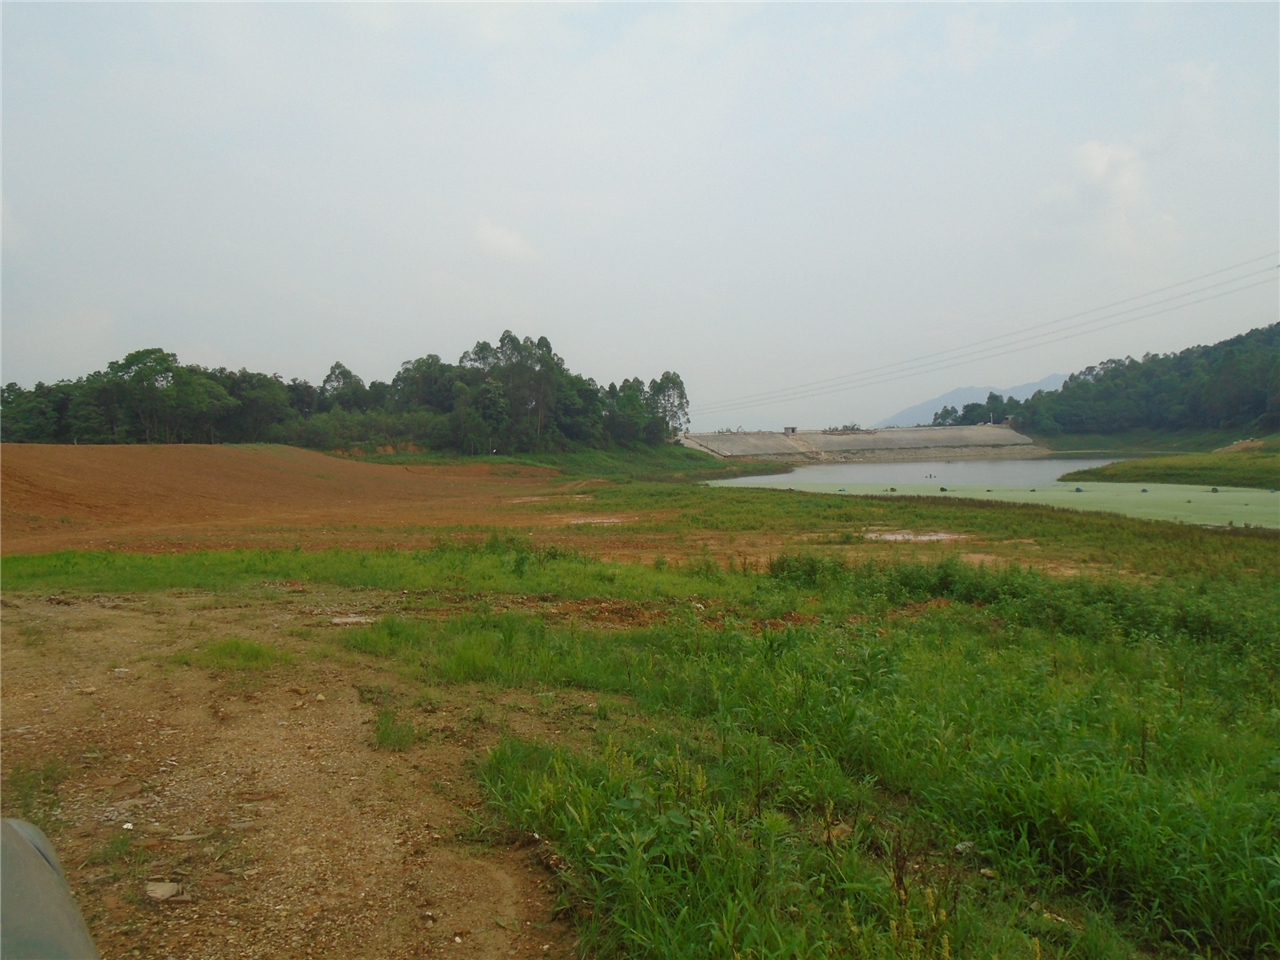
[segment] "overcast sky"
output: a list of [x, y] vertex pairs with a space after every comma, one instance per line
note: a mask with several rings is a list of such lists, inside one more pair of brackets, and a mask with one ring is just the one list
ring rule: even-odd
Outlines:
[[[452, 362], [478, 339], [545, 334], [573, 371], [605, 381], [677, 370], [688, 387], [698, 429], [868, 423], [958, 385], [1023, 383], [1113, 357], [1212, 342], [1277, 320], [1276, 252], [1280, 248], [1279, 5], [579, 5], [5, 4], [3, 8], [3, 381], [73, 379], [141, 347], [162, 346], [186, 361], [320, 380], [338, 358], [366, 379], [391, 379], [401, 362], [433, 352]], [[1054, 326], [1027, 348], [1018, 331], [1226, 268], [1233, 269], [1187, 286]], [[906, 375], [833, 393], [798, 388], [879, 368]], [[760, 391], [792, 391], [757, 407], [730, 403]], [[1116, 311], [1181, 294], [1155, 314]]]

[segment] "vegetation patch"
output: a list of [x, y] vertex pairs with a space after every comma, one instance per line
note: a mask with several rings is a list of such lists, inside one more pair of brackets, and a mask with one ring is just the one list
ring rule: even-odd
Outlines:
[[419, 738], [418, 732], [410, 722], [399, 720], [396, 709], [388, 706], [379, 710], [374, 725], [374, 749], [393, 751], [404, 751], [413, 746]]
[[[109, 593], [197, 587], [263, 596], [264, 585], [290, 581], [378, 591], [397, 614], [324, 636], [391, 669], [395, 690], [362, 680], [374, 748], [406, 751], [422, 737], [404, 705], [431, 709], [431, 691], [472, 683], [586, 702], [572, 738], [528, 714], [476, 766], [491, 816], [512, 836], [527, 837], [558, 874], [563, 909], [576, 920], [583, 951], [598, 956], [991, 957], [1271, 956], [1280, 941], [1280, 762], [1280, 674], [1280, 556], [1273, 534], [1198, 529], [1032, 508], [724, 490], [639, 482], [600, 486], [582, 509], [620, 511], [619, 504], [647, 505], [655, 519], [631, 529], [693, 539], [702, 531], [785, 531], [831, 542], [761, 562], [707, 552], [661, 565], [615, 564], [518, 536], [489, 536], [418, 551], [232, 551], [180, 554], [67, 553], [5, 559], [6, 591]], [[911, 559], [917, 544], [879, 544], [893, 560], [849, 562], [838, 534], [872, 529], [945, 530], [993, 540], [1028, 540], [1052, 560], [1094, 562], [1107, 576], [1053, 577], [1017, 566]], [[189, 653], [192, 663], [226, 668], [279, 651], [226, 639]]]
[[3, 807], [5, 816], [29, 821], [48, 834], [53, 833], [58, 825], [57, 814], [60, 804], [58, 789], [70, 774], [70, 770], [59, 760], [54, 759], [39, 767], [30, 767], [18, 764], [13, 767], [5, 778], [3, 793]]
[[585, 477], [607, 479], [616, 482], [642, 481], [649, 482], [686, 483], [743, 476], [790, 472], [790, 465], [761, 461], [720, 459], [703, 452], [675, 444], [661, 444], [656, 446], [634, 445], [622, 448], [524, 454], [520, 456], [486, 456], [462, 458], [445, 453], [407, 452], [372, 453], [364, 458], [367, 462], [401, 464], [437, 464], [453, 462], [486, 462], [494, 464], [495, 472], [501, 472], [502, 467], [534, 466], [554, 469], [571, 478]]
[[991, 393], [985, 403], [969, 403], [960, 410], [946, 406], [934, 416], [933, 425], [974, 424], [1011, 418], [1017, 427], [1047, 438], [1070, 433], [1111, 435], [1136, 430], [1165, 432], [1252, 428], [1267, 432], [1280, 428], [1280, 410], [1274, 390], [1280, 354], [1280, 324], [1273, 323], [1209, 346], [1190, 347], [1179, 352], [1109, 360], [1071, 375], [1059, 390], [1039, 391], [1024, 402]]
[[292, 662], [292, 655], [273, 647], [238, 638], [229, 638], [211, 642], [194, 651], [185, 651], [175, 655], [175, 661], [185, 665], [193, 665], [216, 670], [260, 670]]
[[[1277, 635], [1280, 613], [1261, 583], [1206, 597], [1189, 584], [1172, 587], [1056, 580], [1018, 570], [981, 570], [955, 563], [851, 566], [816, 556], [784, 556], [762, 574], [724, 573], [703, 587], [731, 604], [710, 621], [676, 610], [662, 625], [636, 630], [586, 630], [515, 613], [423, 620], [389, 618], [345, 636], [348, 647], [416, 667], [430, 683], [484, 683], [539, 689], [567, 687], [625, 696], [653, 720], [641, 727], [615, 729], [596, 754], [576, 754], [551, 744], [509, 739], [487, 757], [481, 774], [495, 809], [509, 824], [556, 841], [568, 905], [582, 903], [584, 943], [604, 955], [694, 956], [711, 942], [713, 954], [921, 956], [1031, 954], [1034, 940], [1062, 955], [1129, 956], [1126, 937], [1244, 956], [1277, 942], [1280, 912], [1265, 892], [1277, 884], [1280, 769], [1274, 761]], [[996, 881], [1012, 883], [1028, 901], [1062, 901], [1073, 922], [990, 908], [987, 890]], [[809, 624], [757, 631], [749, 617], [800, 609], [818, 612]]]
[[1060, 481], [1100, 481], [1142, 483], [1193, 484], [1258, 488], [1272, 490], [1280, 487], [1280, 452], [1247, 450], [1237, 452], [1196, 454], [1121, 461], [1096, 468], [1071, 472], [1061, 476]]

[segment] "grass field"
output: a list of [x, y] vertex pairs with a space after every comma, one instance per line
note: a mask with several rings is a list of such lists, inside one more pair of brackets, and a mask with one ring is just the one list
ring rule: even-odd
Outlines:
[[1062, 434], [1055, 436], [1035, 436], [1038, 442], [1061, 454], [1111, 453], [1125, 455], [1149, 455], [1211, 452], [1240, 440], [1249, 435], [1238, 430], [1187, 430], [1167, 432], [1142, 429], [1110, 434]]
[[360, 456], [369, 462], [390, 464], [489, 463], [500, 465], [550, 467], [570, 477], [604, 478], [616, 482], [638, 481], [693, 482], [756, 474], [785, 472], [790, 469], [787, 465], [752, 460], [724, 460], [675, 444], [665, 444], [657, 447], [643, 446], [626, 449], [576, 451], [572, 452], [462, 458], [447, 454], [428, 452], [375, 453], [376, 447]]
[[1265, 450], [1247, 450], [1238, 452], [1194, 454], [1126, 460], [1091, 469], [1072, 472], [1061, 477], [1062, 481], [1103, 481], [1137, 483], [1189, 484], [1255, 488], [1270, 490], [1280, 488], [1280, 452]]
[[[573, 703], [563, 737], [505, 735], [473, 768], [489, 802], [475, 835], [495, 843], [536, 833], [553, 843], [562, 907], [576, 919], [580, 950], [600, 957], [1000, 957], [1269, 956], [1280, 947], [1280, 605], [1277, 536], [1262, 531], [1219, 531], [1017, 505], [869, 499], [639, 482], [603, 486], [585, 509], [606, 513], [642, 508], [649, 519], [629, 532], [679, 538], [772, 531], [809, 544], [759, 562], [729, 552], [619, 565], [500, 531], [417, 551], [213, 551], [158, 555], [73, 552], [4, 558], [5, 596], [201, 592], [271, 606], [297, 582], [387, 597], [396, 611], [369, 625], [298, 638], [383, 667], [426, 699], [444, 688], [515, 690]], [[1057, 577], [1012, 563], [980, 566], [902, 545], [874, 560], [847, 562], [844, 552], [874, 529], [948, 530], [1000, 541], [1086, 575]], [[202, 647], [192, 664], [252, 671], [288, 669], [289, 657], [266, 645], [232, 638]], [[373, 742], [385, 751], [410, 750], [419, 733], [391, 702], [369, 702]], [[23, 790], [37, 797], [42, 780], [24, 771]], [[567, 737], [575, 716], [592, 734]]]

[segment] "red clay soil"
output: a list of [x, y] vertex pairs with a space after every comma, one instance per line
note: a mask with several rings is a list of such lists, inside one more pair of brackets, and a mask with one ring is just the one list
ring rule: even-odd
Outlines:
[[[821, 549], [851, 558], [884, 557], [930, 558], [980, 546], [972, 537], [936, 543], [874, 541], [830, 548], [829, 533], [769, 531], [700, 531], [681, 534], [634, 526], [673, 519], [660, 511], [611, 515], [589, 509], [593, 486], [608, 481], [567, 478], [553, 470], [531, 466], [473, 463], [407, 466], [368, 463], [285, 446], [140, 445], [120, 446], [5, 444], [0, 447], [0, 554], [33, 554], [65, 549], [116, 550], [153, 553], [225, 548], [382, 549], [431, 548], [443, 537], [475, 538], [495, 529], [529, 532], [536, 544], [573, 548], [609, 561], [653, 563], [654, 558], [713, 557], [717, 563], [760, 567], [770, 557], [790, 548]], [[975, 562], [997, 558], [975, 555]]]
[[313, 545], [343, 543], [322, 538], [340, 529], [431, 528], [518, 523], [522, 525], [563, 524], [565, 519], [522, 508], [514, 500], [548, 492], [549, 483], [560, 476], [554, 471], [531, 467], [479, 464], [394, 466], [350, 461], [292, 447], [186, 445], [100, 446], [5, 444], [0, 449], [0, 546], [5, 554], [100, 548], [161, 549], [244, 545], [291, 536]]

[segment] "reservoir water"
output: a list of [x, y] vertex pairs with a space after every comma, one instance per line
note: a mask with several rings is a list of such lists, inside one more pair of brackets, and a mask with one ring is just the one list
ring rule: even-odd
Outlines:
[[712, 482], [716, 486], [763, 487], [832, 494], [948, 497], [1038, 504], [1073, 509], [1112, 512], [1134, 517], [1208, 525], [1256, 526], [1280, 529], [1280, 494], [1261, 489], [1188, 485], [1057, 481], [1062, 474], [1114, 462], [1119, 458], [1086, 459], [927, 461], [827, 464], [797, 467], [792, 473], [738, 478]]
[[1064, 473], [1115, 463], [1118, 458], [1103, 459], [1030, 459], [939, 461], [906, 461], [863, 463], [845, 463], [802, 466], [787, 474], [738, 478], [722, 481], [716, 485], [782, 487], [804, 484], [866, 484], [888, 486], [917, 484], [994, 487], [1036, 487], [1052, 485]]

